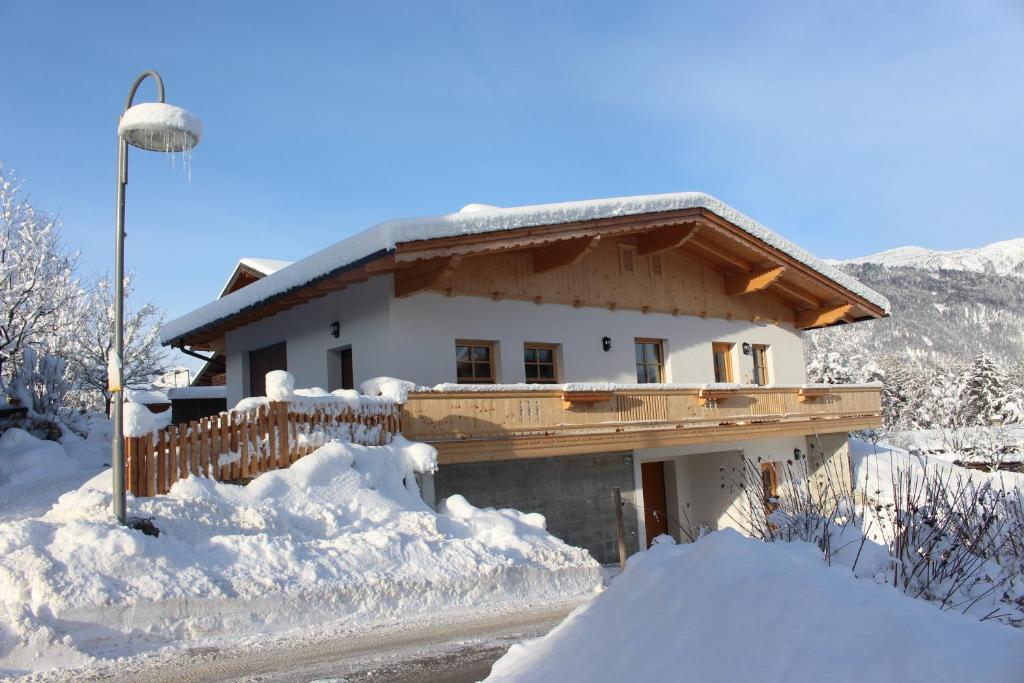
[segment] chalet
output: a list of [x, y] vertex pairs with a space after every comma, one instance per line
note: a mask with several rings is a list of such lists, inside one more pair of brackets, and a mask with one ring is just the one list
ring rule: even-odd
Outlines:
[[725, 480], [750, 465], [765, 468], [764, 485], [776, 486], [777, 471], [768, 465], [806, 456], [813, 472], [828, 469], [849, 485], [846, 433], [880, 424], [880, 388], [869, 385], [807, 386], [801, 330], [885, 317], [890, 306], [884, 297], [713, 197], [697, 192], [506, 208], [472, 204], [452, 215], [385, 222], [298, 261], [265, 273], [236, 275], [219, 299], [163, 326], [163, 343], [191, 352], [223, 357], [228, 405], [263, 392], [266, 371], [287, 368], [300, 387], [353, 388], [380, 375], [401, 378], [419, 385], [403, 404], [401, 422], [406, 437], [431, 443], [439, 450], [440, 471], [421, 482], [428, 501], [460, 492], [476, 504], [543, 512], [553, 533], [609, 562], [617, 556], [611, 488], [620, 488], [627, 502], [627, 543], [635, 548], [664, 532], [684, 540], [699, 527], [740, 526], [738, 488]]

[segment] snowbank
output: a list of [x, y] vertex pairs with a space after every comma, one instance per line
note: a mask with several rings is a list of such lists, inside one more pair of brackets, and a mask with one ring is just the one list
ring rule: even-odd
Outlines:
[[850, 455], [854, 469], [856, 487], [884, 503], [892, 502], [893, 494], [892, 484], [900, 472], [909, 472], [915, 474], [915, 480], [931, 472], [956, 481], [970, 482], [977, 486], [990, 481], [994, 489], [1008, 491], [1016, 488], [1024, 496], [1024, 474], [1000, 471], [992, 473], [961, 467], [950, 462], [947, 458], [912, 454], [904, 450], [884, 444], [874, 444], [850, 438], [849, 443]]
[[494, 208], [422, 218], [393, 220], [376, 225], [270, 274], [254, 283], [164, 324], [161, 329], [162, 342], [167, 344], [181, 336], [246, 309], [272, 297], [305, 285], [316, 279], [373, 256], [382, 255], [405, 242], [453, 236], [488, 233], [537, 226], [554, 225], [579, 221], [698, 208], [705, 209], [730, 222], [757, 239], [763, 241], [888, 312], [891, 306], [885, 297], [716, 198], [698, 191], [579, 201], [507, 208]]
[[433, 512], [421, 499], [412, 473], [432, 468], [437, 453], [427, 445], [410, 443], [399, 436], [387, 447], [368, 447], [332, 442], [286, 469], [263, 474], [244, 488], [193, 477], [177, 482], [167, 496], [129, 500], [130, 514], [152, 518], [161, 532], [155, 539], [111, 521], [110, 475], [105, 473], [64, 496], [45, 516], [0, 525], [0, 673], [89, 664], [96, 660], [160, 647], [190, 645], [209, 638], [242, 636], [331, 623], [360, 630], [382, 620], [433, 613], [505, 609], [592, 594], [601, 585], [601, 568], [582, 550], [569, 546], [545, 532], [542, 518], [504, 510], [480, 510], [459, 499], [449, 501], [444, 513]]
[[19, 428], [10, 428], [0, 436], [0, 497], [15, 495], [14, 487], [44, 479], [65, 468], [71, 464], [66, 452], [58, 443], [39, 439]]
[[1024, 649], [1024, 631], [943, 612], [890, 588], [854, 578], [847, 572], [826, 567], [816, 546], [800, 543], [760, 543], [728, 530], [711, 533], [692, 545], [661, 545], [631, 558], [624, 573], [597, 599], [576, 611], [546, 637], [513, 648], [495, 664], [488, 681], [631, 681], [636, 683], [686, 680], [703, 682], [764, 681], [858, 683], [865, 681], [998, 682], [1020, 681]]

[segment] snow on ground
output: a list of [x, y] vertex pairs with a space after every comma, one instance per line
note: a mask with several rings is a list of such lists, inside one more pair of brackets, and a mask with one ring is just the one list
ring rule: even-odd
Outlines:
[[84, 438], [66, 430], [59, 443], [39, 439], [20, 429], [10, 429], [0, 436], [0, 522], [42, 515], [66, 492], [76, 488], [107, 468], [110, 462], [111, 435], [109, 422], [104, 418], [89, 416], [88, 437]]
[[420, 499], [413, 470], [430, 470], [437, 455], [431, 447], [397, 438], [388, 446], [368, 447], [332, 442], [285, 470], [265, 473], [243, 488], [192, 476], [175, 484], [167, 496], [129, 500], [129, 514], [152, 518], [161, 532], [157, 538], [117, 525], [111, 518], [110, 474], [104, 473], [64, 496], [45, 516], [0, 524], [0, 674], [94, 664], [98, 660], [225, 639], [333, 624], [359, 630], [384, 620], [445, 612], [455, 618], [462, 611], [496, 610], [590, 595], [601, 587], [601, 569], [585, 551], [569, 546], [545, 532], [543, 517], [506, 510], [477, 509], [460, 497], [450, 498], [438, 514]]
[[817, 547], [803, 543], [761, 543], [729, 530], [710, 533], [692, 545], [658, 545], [631, 558], [624, 573], [589, 604], [577, 610], [547, 636], [510, 649], [493, 667], [489, 682], [606, 681], [656, 682], [682, 680], [709, 682], [756, 681], [779, 682], [820, 681], [860, 683], [864, 681], [997, 682], [1020, 681], [1024, 649], [1024, 631], [939, 610], [889, 587], [856, 578], [847, 571], [826, 566]]
[[901, 470], [920, 473], [931, 472], [941, 473], [945, 476], [972, 482], [977, 485], [990, 481], [994, 488], [1006, 490], [1016, 489], [1024, 493], [1024, 474], [1002, 471], [991, 473], [961, 467], [952, 463], [950, 457], [910, 453], [905, 450], [884, 444], [874, 444], [850, 438], [849, 442], [850, 456], [854, 467], [855, 487], [884, 502], [892, 502], [892, 481]]

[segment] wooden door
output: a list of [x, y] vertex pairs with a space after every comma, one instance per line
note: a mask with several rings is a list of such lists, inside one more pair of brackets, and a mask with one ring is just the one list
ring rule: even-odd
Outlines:
[[265, 380], [266, 373], [275, 370], [287, 370], [287, 363], [286, 342], [276, 344], [249, 352], [249, 396], [262, 396], [266, 395]]
[[646, 547], [650, 546], [654, 538], [660, 535], [669, 533], [664, 467], [664, 461], [641, 463], [641, 473], [643, 494], [644, 516], [646, 531]]
[[341, 389], [354, 389], [353, 362], [351, 346], [341, 350], [340, 354], [341, 376]]

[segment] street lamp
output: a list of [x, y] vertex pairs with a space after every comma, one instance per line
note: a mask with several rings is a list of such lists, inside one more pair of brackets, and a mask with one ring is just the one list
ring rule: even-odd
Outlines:
[[[119, 150], [118, 155], [114, 303], [115, 307], [114, 354], [108, 364], [108, 386], [113, 395], [114, 426], [113, 445], [113, 513], [122, 524], [127, 524], [126, 510], [122, 363], [123, 359], [124, 273], [124, 219], [128, 145], [147, 150], [170, 153], [187, 152], [198, 144], [202, 131], [202, 123], [187, 110], [164, 103], [164, 86], [160, 75], [154, 71], [147, 71], [138, 76], [131, 87], [118, 127]], [[159, 102], [133, 105], [135, 95], [140, 85], [149, 76], [156, 81]]]

